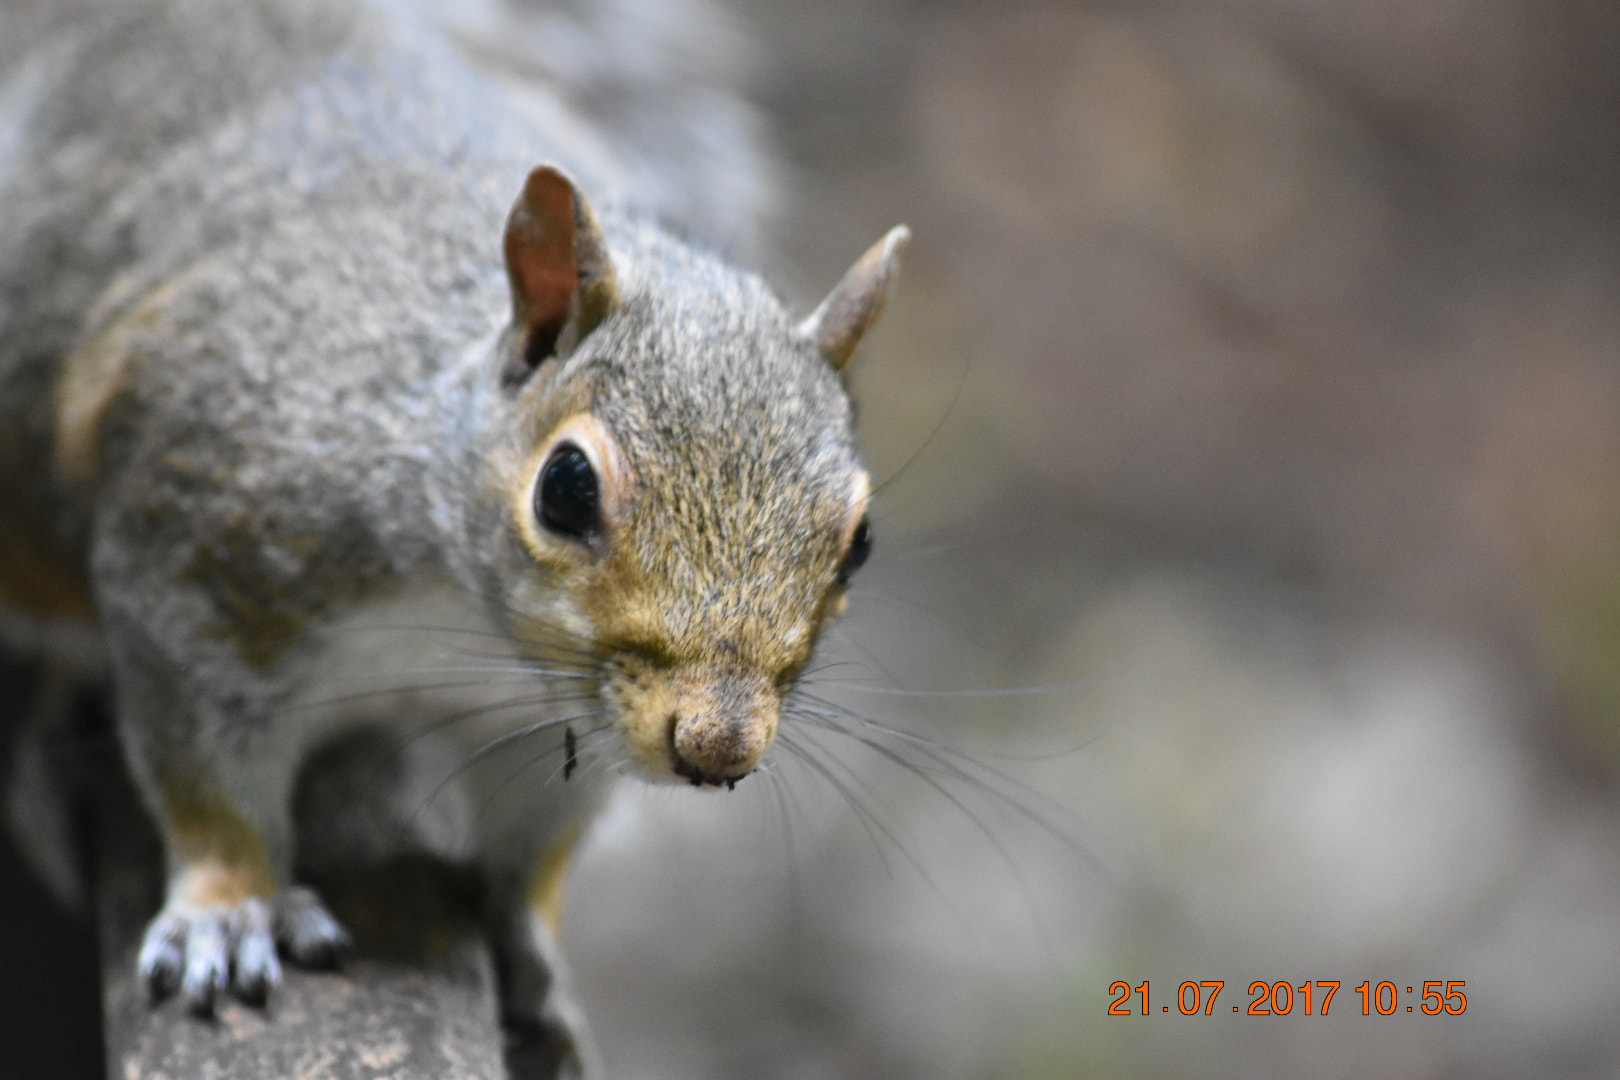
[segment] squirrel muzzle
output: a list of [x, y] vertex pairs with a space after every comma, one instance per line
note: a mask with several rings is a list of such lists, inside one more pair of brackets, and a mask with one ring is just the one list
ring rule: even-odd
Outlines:
[[670, 770], [695, 786], [733, 784], [756, 767], [774, 740], [780, 709], [778, 697], [766, 681], [730, 674], [707, 678], [693, 677], [676, 681], [673, 707], [666, 719]]

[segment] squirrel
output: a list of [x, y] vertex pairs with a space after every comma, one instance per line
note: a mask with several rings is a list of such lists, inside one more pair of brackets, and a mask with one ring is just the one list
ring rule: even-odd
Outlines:
[[591, 1073], [593, 1056], [555, 949], [556, 906], [569, 849], [622, 771], [655, 781], [728, 789], [758, 766], [773, 743], [783, 704], [871, 548], [870, 482], [858, 456], [845, 367], [886, 302], [909, 232], [897, 226], [862, 256], [816, 309], [797, 320], [759, 278], [673, 233], [556, 97], [493, 72], [463, 41], [401, 7], [354, 0], [130, 0], [17, 60], [0, 85], [0, 602], [12, 648], [84, 640], [78, 662], [107, 688], [125, 761], [165, 843], [168, 890], [139, 947], [138, 975], [155, 1000], [176, 993], [205, 1015], [225, 992], [258, 1004], [277, 987], [282, 963], [325, 964], [348, 948], [347, 933], [312, 890], [293, 881], [292, 792], [310, 755], [357, 729], [377, 728], [454, 747], [453, 786], [491, 809], [466, 822], [487, 887], [506, 1023], [549, 1045], [564, 1075]]

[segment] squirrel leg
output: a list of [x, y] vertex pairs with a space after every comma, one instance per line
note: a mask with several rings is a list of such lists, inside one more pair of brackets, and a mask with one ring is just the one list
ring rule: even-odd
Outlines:
[[281, 980], [278, 944], [294, 962], [307, 966], [328, 966], [349, 948], [349, 937], [340, 924], [328, 914], [310, 889], [281, 887], [261, 833], [240, 810], [222, 798], [200, 794], [197, 785], [158, 780], [164, 838], [172, 868], [165, 905], [149, 925], [138, 956], [138, 974], [155, 1000], [179, 991], [195, 1012], [210, 1014], [219, 995], [228, 990], [249, 1003], [262, 1003]]
[[207, 1015], [226, 990], [248, 1003], [262, 1003], [282, 979], [278, 945], [292, 961], [306, 965], [330, 964], [348, 948], [349, 936], [308, 889], [286, 888], [291, 861], [290, 793], [296, 757], [281, 742], [282, 734], [252, 706], [251, 684], [218, 671], [212, 685], [233, 690], [223, 701], [197, 695], [197, 684], [182, 679], [136, 635], [126, 636], [115, 650], [116, 719], [129, 766], [162, 835], [168, 867], [166, 902], [146, 930], [137, 960], [137, 974], [155, 1001], [178, 991], [194, 1012]]
[[571, 829], [540, 856], [523, 886], [492, 889], [491, 932], [501, 984], [502, 1017], [507, 1033], [507, 1067], [514, 1078], [587, 1078], [600, 1076], [595, 1050], [572, 990], [571, 982], [557, 943], [562, 881], [579, 830]]

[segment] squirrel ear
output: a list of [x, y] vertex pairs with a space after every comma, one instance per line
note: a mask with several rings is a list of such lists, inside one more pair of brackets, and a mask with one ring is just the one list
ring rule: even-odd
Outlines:
[[507, 220], [504, 238], [504, 255], [513, 298], [513, 324], [519, 339], [508, 374], [521, 379], [550, 356], [566, 354], [620, 304], [613, 266], [595, 216], [581, 193], [561, 171], [547, 165], [532, 170]]
[[813, 313], [800, 324], [799, 331], [815, 343], [835, 369], [842, 370], [852, 357], [861, 339], [880, 316], [899, 269], [900, 256], [910, 238], [910, 230], [901, 224], [893, 228], [860, 258]]

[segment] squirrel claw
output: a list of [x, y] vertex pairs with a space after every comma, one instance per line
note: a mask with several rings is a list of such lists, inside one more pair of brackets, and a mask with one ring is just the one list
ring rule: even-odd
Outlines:
[[270, 899], [254, 897], [235, 905], [198, 906], [172, 902], [150, 923], [137, 962], [138, 975], [154, 1003], [178, 991], [191, 1011], [201, 1016], [213, 1015], [219, 997], [227, 990], [249, 1005], [263, 1005], [282, 980], [278, 945], [299, 965], [309, 967], [333, 967], [353, 948], [347, 931], [323, 908], [312, 890], [293, 887]]

